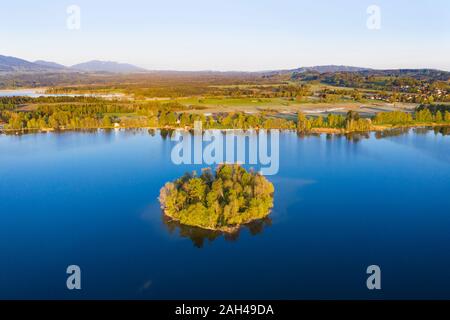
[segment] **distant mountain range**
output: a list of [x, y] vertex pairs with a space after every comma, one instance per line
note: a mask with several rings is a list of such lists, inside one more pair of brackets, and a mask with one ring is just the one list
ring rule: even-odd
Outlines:
[[300, 73], [312, 72], [323, 73], [348, 72], [354, 72], [371, 71], [375, 69], [359, 67], [350, 66], [336, 65], [324, 65], [322, 66], [318, 66], [302, 67], [294, 69], [275, 70], [263, 72], [265, 76], [271, 77], [272, 76], [283, 75], [287, 74]]
[[21, 59], [13, 57], [9, 57], [0, 55], [0, 72], [4, 72], [25, 71], [45, 71], [46, 67]]
[[[14, 57], [0, 55], [0, 73], [36, 73], [49, 72], [53, 73], [57, 72], [64, 73], [76, 72], [83, 73], [136, 73], [151, 72], [148, 70], [131, 64], [108, 61], [104, 61], [94, 60], [70, 66], [66, 66], [50, 61], [39, 60], [32, 62], [22, 59]], [[325, 65], [321, 66], [316, 66], [304, 67], [293, 69], [265, 71], [261, 72], [254, 72], [254, 74], [258, 74], [264, 77], [271, 77], [281, 75], [299, 75], [303, 73], [320, 73], [353, 72], [368, 75], [384, 75], [401, 76], [426, 77], [430, 76], [438, 78], [448, 78], [449, 72], [445, 71], [430, 69], [408, 69], [382, 70], [359, 67], [338, 65]], [[177, 71], [158, 71], [161, 73], [177, 73]], [[213, 70], [207, 73], [215, 73]], [[246, 72], [237, 72], [241, 74]], [[192, 73], [200, 73], [200, 71]]]
[[0, 72], [53, 72], [57, 71], [66, 72], [75, 72], [79, 71], [84, 72], [98, 72], [121, 73], [131, 73], [146, 72], [147, 70], [130, 64], [107, 61], [94, 60], [74, 65], [69, 67], [50, 61], [39, 60], [32, 62], [14, 57], [0, 55]]
[[122, 73], [129, 73], [146, 72], [147, 70], [133, 65], [131, 64], [121, 63], [110, 61], [105, 61], [94, 60], [87, 62], [78, 64], [71, 66], [71, 69], [79, 70], [89, 72], [101, 72]]
[[41, 60], [37, 60], [33, 62], [33, 63], [46, 68], [57, 69], [67, 69], [69, 68], [65, 66], [54, 62], [52, 62]]
[[297, 73], [306, 72], [314, 72], [324, 73], [345, 72], [358, 72], [371, 70], [373, 69], [368, 68], [356, 67], [352, 66], [334, 65], [325, 65], [321, 66], [303, 67], [296, 69], [290, 70], [290, 72], [299, 72]]

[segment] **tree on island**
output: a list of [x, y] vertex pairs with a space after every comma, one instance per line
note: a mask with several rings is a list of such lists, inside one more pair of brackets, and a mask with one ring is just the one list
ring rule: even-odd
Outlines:
[[273, 205], [273, 197], [274, 187], [266, 178], [252, 170], [247, 171], [240, 165], [219, 165], [214, 174], [210, 168], [203, 169], [201, 175], [197, 176], [196, 172], [186, 174], [173, 182], [169, 182], [161, 189], [159, 198], [164, 214], [182, 224], [212, 230], [218, 230], [227, 232], [236, 231], [241, 225], [267, 217]]

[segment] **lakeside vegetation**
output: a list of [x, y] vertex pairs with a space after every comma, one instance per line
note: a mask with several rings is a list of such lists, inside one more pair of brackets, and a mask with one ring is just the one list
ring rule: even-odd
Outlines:
[[402, 102], [424, 104], [430, 104], [436, 102], [450, 102], [450, 93], [449, 72], [436, 70], [422, 69], [410, 70], [406, 69], [404, 70], [367, 70], [356, 72], [328, 72], [324, 73], [314, 72], [294, 72], [291, 77], [292, 80], [310, 83], [319, 83], [342, 88], [337, 90], [333, 89], [324, 92], [334, 96], [341, 95], [350, 88], [357, 89], [357, 98], [362, 99], [367, 99], [384, 101], [393, 103], [396, 102]]
[[450, 112], [446, 110], [444, 114], [438, 110], [433, 114], [428, 108], [421, 108], [412, 113], [398, 111], [386, 112], [380, 112], [371, 118], [362, 118], [357, 112], [349, 111], [346, 116], [330, 114], [326, 117], [319, 116], [317, 117], [307, 117], [302, 113], [298, 113], [297, 130], [300, 132], [306, 133], [319, 128], [338, 129], [347, 132], [362, 132], [380, 129], [385, 129], [386, 127], [421, 126], [450, 125]]
[[330, 113], [326, 116], [308, 116], [301, 112], [294, 114], [281, 114], [273, 110], [263, 110], [258, 113], [230, 112], [220, 112], [213, 114], [196, 113], [190, 108], [182, 104], [172, 101], [165, 102], [153, 101], [140, 102], [116, 100], [106, 100], [90, 97], [46, 97], [36, 99], [21, 97], [2, 97], [0, 101], [0, 122], [4, 123], [4, 130], [16, 131], [37, 130], [64, 130], [110, 128], [179, 128], [192, 129], [195, 121], [201, 121], [204, 129], [268, 129], [297, 130], [302, 133], [315, 132], [361, 132], [403, 126], [438, 126], [450, 125], [450, 105], [421, 105], [413, 112], [394, 111], [377, 113], [371, 117], [363, 117], [357, 112], [351, 110], [344, 114]]
[[335, 71], [291, 70], [264, 72], [157, 72], [138, 74], [113, 74], [103, 73], [75, 74], [54, 73], [32, 74], [23, 73], [0, 75], [0, 88], [8, 89], [41, 87], [46, 89], [46, 93], [59, 94], [122, 94], [136, 100], [142, 100], [156, 98], [221, 98], [225, 97], [258, 99], [273, 98], [285, 98], [292, 101], [305, 102], [336, 102], [374, 100], [390, 102], [404, 102], [422, 104], [429, 104], [437, 102], [450, 102], [450, 73], [445, 71], [426, 69], [372, 70], [367, 69], [358, 71]]
[[351, 72], [286, 71], [262, 73], [218, 73], [210, 72], [164, 73], [125, 75], [97, 74], [81, 75], [40, 75], [37, 79], [30, 75], [16, 75], [14, 79], [0, 80], [0, 87], [23, 86], [29, 82], [35, 85], [46, 85], [46, 93], [59, 94], [122, 94], [106, 98], [87, 96], [60, 96], [33, 98], [21, 97], [0, 97], [0, 129], [6, 132], [23, 132], [84, 129], [137, 128], [191, 129], [195, 121], [201, 121], [203, 129], [270, 129], [297, 130], [302, 133], [338, 133], [378, 131], [394, 127], [433, 126], [450, 126], [450, 73], [441, 70], [367, 70]]
[[248, 171], [238, 165], [219, 165], [213, 174], [210, 168], [203, 169], [201, 175], [197, 176], [196, 172], [188, 173], [173, 182], [169, 182], [161, 189], [159, 199], [162, 208], [166, 216], [184, 225], [225, 232], [234, 232], [242, 225], [267, 217], [273, 205], [274, 186], [265, 177], [252, 170]]

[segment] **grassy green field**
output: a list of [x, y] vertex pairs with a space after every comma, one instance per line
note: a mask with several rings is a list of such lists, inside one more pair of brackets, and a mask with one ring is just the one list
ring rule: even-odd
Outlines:
[[289, 106], [296, 101], [289, 101], [288, 99], [280, 98], [182, 98], [176, 100], [180, 103], [188, 106], [195, 105], [207, 107], [239, 107], [267, 107], [284, 106], [282, 105]]

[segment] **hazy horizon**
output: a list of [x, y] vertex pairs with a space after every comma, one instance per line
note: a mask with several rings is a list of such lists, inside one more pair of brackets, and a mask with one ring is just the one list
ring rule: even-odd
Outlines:
[[13, 56], [9, 56], [15, 58], [23, 59], [30, 62], [42, 61], [61, 64], [66, 67], [70, 68], [79, 64], [96, 61], [103, 62], [108, 62], [124, 64], [128, 64], [145, 69], [146, 70], [142, 72], [150, 71], [149, 72], [155, 71], [180, 72], [224, 72], [222, 73], [231, 72], [253, 73], [264, 72], [272, 72], [305, 68], [324, 67], [328, 66], [341, 67], [351, 67], [364, 69], [379, 70], [421, 69], [437, 70], [441, 71], [450, 72], [450, 69], [446, 69], [425, 67], [420, 67], [410, 68], [406, 67], [398, 68], [373, 68], [362, 65], [347, 65], [335, 64], [331, 63], [318, 65], [298, 65], [291, 68], [275, 69], [268, 68], [259, 70], [247, 70], [243, 69], [237, 70], [227, 70], [205, 69], [179, 70], [181, 69], [166, 69], [158, 68], [148, 69], [137, 64], [127, 61], [117, 61], [100, 59], [96, 58], [91, 60], [81, 61], [72, 65], [66, 65], [52, 60], [48, 60], [44, 58], [40, 59], [28, 60], [21, 57]]
[[96, 61], [103, 62], [108, 62], [124, 64], [128, 64], [145, 69], [141, 72], [157, 72], [161, 71], [172, 72], [213, 72], [234, 73], [232, 72], [241, 73], [275, 72], [277, 71], [290, 70], [304, 68], [325, 67], [329, 66], [340, 67], [351, 67], [372, 70], [397, 70], [404, 69], [402, 70], [413, 69], [423, 69], [436, 70], [441, 71], [450, 72], [450, 69], [435, 68], [425, 67], [417, 67], [411, 68], [407, 67], [397, 68], [388, 68], [384, 69], [380, 68], [375, 68], [367, 67], [363, 65], [346, 65], [327, 63], [329, 64], [313, 65], [299, 65], [289, 68], [277, 69], [273, 69], [269, 68], [258, 70], [247, 70], [243, 69], [237, 70], [227, 70], [205, 69], [196, 69], [188, 70], [156, 68], [150, 69], [145, 68], [140, 65], [131, 62], [125, 61], [118, 61], [98, 59], [99, 58], [79, 62], [72, 65], [67, 65], [60, 63], [56, 61], [50, 60], [44, 58], [40, 59], [29, 60], [22, 57], [12, 56], [8, 55], [4, 55], [0, 53], [0, 55], [12, 57], [22, 59], [31, 62], [41, 61], [60, 64], [68, 68], [70, 68], [83, 63]]
[[[0, 54], [24, 59], [29, 61], [42, 60], [55, 62], [68, 66], [92, 60], [112, 61], [131, 64], [150, 70], [197, 71], [265, 71], [324, 65], [342, 65], [378, 69], [413, 69], [420, 68], [450, 70], [450, 3], [443, 0], [435, 1], [432, 6], [422, 1], [364, 1], [349, 0], [338, 3], [324, 0], [314, 2], [285, 0], [279, 1], [266, 0], [255, 3], [245, 3], [241, 1], [213, 2], [202, 0], [188, 3], [178, 0], [164, 2], [132, 0], [125, 3], [117, 1], [89, 1], [85, 0], [67, 1], [45, 0], [34, 3], [19, 0], [3, 4], [0, 14], [0, 37], [3, 41]], [[71, 4], [80, 7], [80, 29], [71, 30], [67, 26], [67, 9]], [[372, 5], [377, 5], [380, 10], [379, 29], [369, 29], [367, 22], [371, 15], [367, 10]]]

